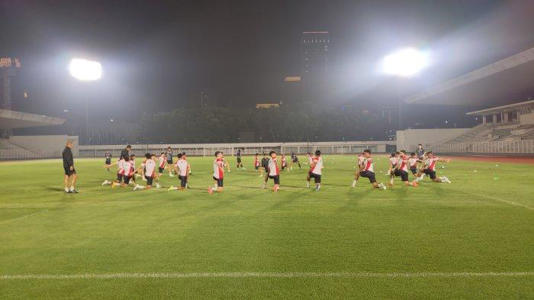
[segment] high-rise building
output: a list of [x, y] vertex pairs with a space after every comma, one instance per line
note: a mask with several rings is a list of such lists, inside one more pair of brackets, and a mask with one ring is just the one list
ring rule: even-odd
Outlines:
[[328, 73], [328, 54], [330, 43], [329, 31], [308, 31], [302, 33], [301, 40], [302, 77], [302, 83], [303, 101], [326, 101], [326, 92]]
[[303, 32], [301, 39], [302, 67], [303, 75], [304, 77], [322, 74], [326, 73], [328, 69], [328, 53], [330, 41], [329, 31], [310, 31], [308, 32]]

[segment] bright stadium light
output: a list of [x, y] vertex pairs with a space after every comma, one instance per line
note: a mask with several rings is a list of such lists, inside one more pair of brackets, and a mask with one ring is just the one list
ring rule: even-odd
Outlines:
[[82, 81], [95, 81], [100, 79], [102, 75], [102, 67], [100, 63], [96, 61], [87, 60], [85, 59], [75, 58], [70, 61], [69, 67], [69, 71], [72, 77]]
[[415, 75], [423, 69], [429, 65], [429, 60], [428, 53], [423, 52], [414, 48], [405, 48], [397, 51], [387, 56], [383, 60], [382, 69], [385, 74], [403, 77], [410, 77]]

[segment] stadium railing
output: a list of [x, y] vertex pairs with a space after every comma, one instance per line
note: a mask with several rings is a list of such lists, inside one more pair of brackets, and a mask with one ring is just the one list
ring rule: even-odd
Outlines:
[[[243, 155], [250, 155], [266, 153], [272, 150], [289, 155], [290, 153], [302, 154], [319, 150], [325, 154], [349, 154], [360, 153], [365, 149], [369, 149], [376, 153], [385, 153], [389, 147], [395, 147], [395, 141], [348, 141], [346, 142], [283, 143], [240, 143], [218, 144], [138, 144], [132, 145], [132, 151], [138, 156], [147, 153], [153, 153], [158, 154], [165, 151], [169, 146], [173, 149], [174, 153], [181, 152], [185, 152], [191, 156], [212, 156], [215, 151], [222, 151], [228, 155], [234, 155], [238, 149], [241, 149]], [[118, 157], [126, 145], [79, 145], [79, 157], [103, 157], [106, 152], [110, 152], [114, 157]]]

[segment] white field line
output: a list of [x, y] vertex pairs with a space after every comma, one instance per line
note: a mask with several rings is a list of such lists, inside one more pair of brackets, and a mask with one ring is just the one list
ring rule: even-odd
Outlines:
[[534, 272], [429, 272], [399, 273], [347, 272], [335, 272], [331, 273], [325, 272], [257, 272], [207, 272], [205, 273], [106, 273], [98, 274], [94, 273], [76, 274], [31, 274], [9, 275], [0, 275], [0, 280], [26, 280], [41, 279], [52, 280], [75, 279], [135, 279], [154, 278], [158, 279], [173, 278], [277, 278], [433, 278], [457, 278], [480, 277], [519, 277], [534, 276]]
[[486, 195], [477, 195], [479, 196], [483, 198], [484, 198], [495, 201], [508, 204], [513, 206], [522, 207], [530, 210], [534, 210], [534, 207], [526, 205], [512, 201], [499, 198]]
[[5, 220], [4, 221], [0, 221], [0, 225], [6, 224], [12, 222], [23, 219], [39, 214], [43, 213], [48, 211], [48, 209], [43, 209], [45, 210], [42, 210], [25, 215], [23, 215], [19, 217], [14, 218]]

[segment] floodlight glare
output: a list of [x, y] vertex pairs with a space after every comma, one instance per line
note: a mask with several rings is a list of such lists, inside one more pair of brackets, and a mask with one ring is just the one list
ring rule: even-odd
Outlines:
[[418, 73], [423, 69], [428, 66], [429, 62], [429, 58], [427, 53], [418, 50], [413, 48], [406, 48], [397, 51], [387, 56], [383, 60], [383, 72], [386, 74], [404, 77], [410, 77]]
[[85, 59], [75, 58], [70, 61], [69, 67], [69, 71], [71, 75], [75, 78], [82, 81], [92, 81], [99, 80], [102, 75], [102, 67], [100, 63], [96, 61], [87, 60]]

